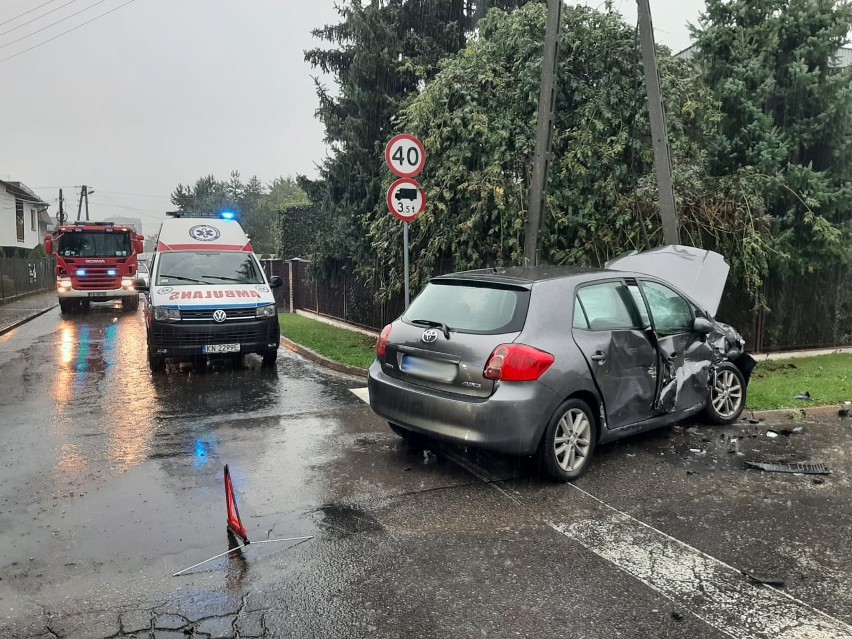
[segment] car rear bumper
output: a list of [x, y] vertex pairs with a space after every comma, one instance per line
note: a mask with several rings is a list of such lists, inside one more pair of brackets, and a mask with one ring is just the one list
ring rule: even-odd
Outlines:
[[547, 423], [560, 403], [560, 398], [548, 388], [537, 382], [499, 384], [492, 395], [485, 399], [450, 394], [414, 385], [392, 378], [383, 372], [377, 360], [369, 368], [368, 383], [371, 408], [376, 414], [390, 422], [419, 433], [465, 446], [471, 446], [510, 454], [529, 455], [535, 452]]
[[[262, 353], [278, 349], [280, 342], [280, 330], [277, 317], [248, 321], [242, 321], [224, 324], [184, 322], [152, 322], [148, 334], [149, 349], [152, 354], [168, 358], [181, 358], [208, 355], [205, 351], [205, 347], [211, 345], [240, 344], [239, 353], [222, 353], [221, 356], [255, 353]], [[220, 356], [211, 352], [209, 356]]]

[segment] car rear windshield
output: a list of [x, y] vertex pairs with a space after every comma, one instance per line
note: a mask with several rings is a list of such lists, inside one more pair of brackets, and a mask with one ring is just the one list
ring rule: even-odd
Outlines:
[[485, 284], [466, 282], [441, 281], [430, 283], [411, 304], [402, 319], [408, 323], [427, 321], [445, 325], [449, 328], [459, 332], [483, 334], [497, 334], [521, 331], [523, 327], [529, 303], [529, 290], [501, 286], [490, 283]]

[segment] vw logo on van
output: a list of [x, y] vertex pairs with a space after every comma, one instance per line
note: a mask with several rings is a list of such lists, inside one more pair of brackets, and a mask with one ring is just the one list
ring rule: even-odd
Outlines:
[[438, 337], [438, 332], [434, 329], [428, 329], [424, 331], [421, 337], [421, 341], [425, 343], [432, 343], [436, 341]]
[[212, 226], [204, 224], [196, 225], [189, 229], [189, 235], [195, 240], [205, 242], [214, 241], [220, 237], [220, 231], [216, 228]]
[[219, 323], [224, 322], [227, 318], [226, 312], [223, 310], [216, 310], [213, 314], [213, 320]]

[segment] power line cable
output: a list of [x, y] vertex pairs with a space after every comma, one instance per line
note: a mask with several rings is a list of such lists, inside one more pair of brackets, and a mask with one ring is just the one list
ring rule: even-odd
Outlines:
[[98, 0], [97, 2], [78, 11], [62, 18], [39, 29], [23, 36], [17, 39], [2, 45], [0, 45], [0, 49], [5, 48], [48, 29], [80, 14], [107, 1], [108, 0]]
[[118, 10], [126, 6], [135, 1], [136, 0], [128, 0], [122, 4], [92, 18], [78, 25], [56, 35], [44, 41], [5, 58], [0, 59], [0, 64], [17, 57], [52, 41], [64, 35], [74, 31]]
[[55, 12], [60, 10], [65, 7], [79, 0], [70, 0], [64, 4], [59, 6], [41, 15], [31, 19], [3, 32], [0, 32], [0, 36], [3, 36], [14, 31], [34, 22], [39, 20]]
[[47, 0], [47, 1], [33, 8], [18, 15], [8, 19], [2, 22], [0, 22], [0, 26], [4, 25], [10, 22], [12, 22], [20, 18], [41, 8], [57, 0]]

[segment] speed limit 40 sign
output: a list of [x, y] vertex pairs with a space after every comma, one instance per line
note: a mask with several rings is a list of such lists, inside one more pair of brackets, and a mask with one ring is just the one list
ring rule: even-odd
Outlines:
[[388, 166], [395, 175], [404, 178], [411, 178], [421, 173], [424, 167], [426, 158], [425, 148], [418, 138], [408, 134], [399, 134], [392, 138], [385, 148], [385, 159]]
[[426, 209], [426, 195], [420, 187], [419, 183], [412, 179], [404, 178], [393, 183], [389, 189], [386, 200], [388, 208], [393, 215], [404, 222], [411, 222]]

